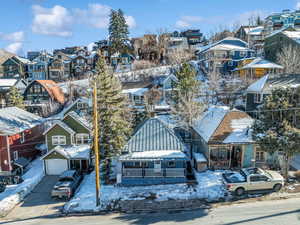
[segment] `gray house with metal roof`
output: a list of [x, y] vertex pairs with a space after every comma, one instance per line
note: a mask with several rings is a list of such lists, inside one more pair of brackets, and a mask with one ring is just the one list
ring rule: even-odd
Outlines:
[[143, 124], [131, 138], [123, 150], [123, 154], [118, 159], [117, 183], [124, 185], [146, 185], [161, 184], [186, 182], [186, 173], [187, 157], [184, 151], [184, 145], [171, 129], [162, 121], [157, 118], [150, 118]]
[[272, 90], [280, 88], [288, 88], [286, 87], [295, 88], [299, 88], [300, 86], [300, 74], [269, 74], [264, 76], [249, 86], [246, 91], [246, 110], [250, 113], [248, 114], [252, 115], [256, 114], [252, 111], [256, 111], [261, 104], [263, 104], [264, 101], [266, 97], [267, 96], [271, 94]]

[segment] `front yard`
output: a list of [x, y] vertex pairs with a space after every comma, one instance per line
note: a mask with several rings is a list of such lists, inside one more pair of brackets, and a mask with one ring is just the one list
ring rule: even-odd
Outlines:
[[91, 212], [97, 212], [105, 210], [116, 209], [119, 207], [119, 203], [123, 201], [134, 200], [152, 200], [157, 202], [171, 200], [177, 200], [202, 199], [211, 202], [218, 201], [225, 198], [227, 192], [224, 188], [221, 172], [206, 171], [202, 173], [196, 173], [198, 185], [177, 184], [145, 186], [123, 187], [111, 185], [101, 185], [100, 200], [101, 202], [99, 207], [96, 207], [95, 198], [95, 174], [94, 172], [86, 176], [74, 197], [64, 206], [64, 211], [68, 213]]

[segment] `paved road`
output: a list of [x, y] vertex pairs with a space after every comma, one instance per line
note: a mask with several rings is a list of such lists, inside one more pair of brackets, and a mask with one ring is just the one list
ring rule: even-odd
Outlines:
[[39, 184], [35, 188], [32, 193], [27, 196], [23, 202], [7, 215], [6, 219], [11, 220], [16, 220], [20, 219], [20, 220], [28, 218], [28, 216], [34, 217], [51, 216], [57, 215], [60, 213], [59, 209], [63, 206], [64, 202], [59, 201], [51, 199], [50, 192], [52, 188], [56, 182], [58, 178], [57, 176], [45, 176]]
[[286, 200], [249, 203], [238, 204], [229, 206], [223, 206], [209, 210], [200, 210], [196, 211], [170, 214], [131, 214], [127, 215], [121, 214], [114, 214], [95, 216], [69, 217], [59, 217], [55, 218], [47, 217], [31, 217], [28, 213], [28, 217], [20, 220], [8, 220], [0, 222], [0, 224], [23, 225], [65, 225], [69, 224], [74, 225], [104, 225], [127, 224], [139, 225], [140, 224], [150, 224], [165, 225], [180, 224], [197, 225], [201, 224], [206, 225], [300, 225], [300, 198], [295, 198]]

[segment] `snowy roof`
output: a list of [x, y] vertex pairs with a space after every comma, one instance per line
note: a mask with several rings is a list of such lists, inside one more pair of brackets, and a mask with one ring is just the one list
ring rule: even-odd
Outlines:
[[77, 88], [75, 87], [86, 88], [86, 89], [90, 88], [90, 83], [89, 79], [84, 79], [80, 80], [68, 81], [66, 82], [58, 83], [58, 86], [62, 89], [63, 93], [68, 93], [70, 85], [72, 85], [72, 87]]
[[203, 114], [197, 122], [193, 128], [197, 132], [207, 143], [223, 119], [225, 115], [229, 112], [229, 107], [226, 107], [212, 106], [205, 112]]
[[233, 119], [230, 124], [232, 131], [225, 139], [223, 142], [226, 143], [249, 143], [254, 142], [251, 135], [250, 128], [253, 124], [254, 120], [250, 117], [244, 117], [246, 118], [237, 119]]
[[91, 130], [92, 125], [83, 117], [78, 115], [76, 112], [72, 111], [68, 113], [65, 117], [69, 116], [68, 115], [70, 116], [77, 121], [84, 127], [85, 127], [89, 130]]
[[300, 38], [300, 31], [283, 31], [283, 34], [294, 40], [299, 40]]
[[232, 111], [227, 107], [214, 106], [209, 108], [198, 122], [196, 122], [196, 126], [194, 126], [195, 131], [207, 142], [214, 142], [227, 144], [228, 143], [253, 143], [249, 129], [252, 126], [253, 120], [247, 113], [233, 109]]
[[271, 90], [275, 89], [276, 88], [283, 88], [288, 87], [295, 88], [300, 86], [300, 74], [276, 74], [272, 75], [267, 75], [261, 78], [257, 81], [252, 84], [248, 87], [247, 92], [262, 92], [267, 94], [271, 92]]
[[266, 75], [262, 77], [258, 80], [253, 83], [247, 88], [247, 92], [261, 92], [269, 76], [270, 75]]
[[244, 66], [242, 69], [257, 68], [268, 68], [283, 69], [284, 67], [282, 66], [265, 59], [264, 59], [260, 57], [259, 57], [255, 59], [250, 63]]
[[32, 62], [28, 59], [18, 56], [13, 56], [20, 61], [25, 64], [28, 64]]
[[9, 135], [11, 135], [23, 132], [25, 130], [30, 129], [42, 123], [43, 121], [44, 120], [40, 117], [36, 115], [16, 107], [8, 107], [6, 108], [0, 109], [0, 136]]
[[48, 133], [51, 129], [57, 125], [59, 126], [68, 132], [69, 134], [74, 135], [76, 132], [68, 126], [68, 125], [61, 121], [57, 121], [43, 133], [44, 135]]
[[53, 152], [57, 152], [62, 155], [68, 159], [89, 159], [90, 157], [90, 152], [91, 150], [90, 145], [74, 145], [70, 146], [57, 146], [49, 152], [42, 157], [42, 160]]
[[186, 156], [182, 151], [176, 150], [163, 150], [165, 151], [160, 150], [158, 151], [153, 151], [137, 152], [133, 152], [129, 154], [123, 155], [118, 159], [121, 160], [135, 160], [140, 159], [145, 160], [164, 159], [185, 159], [186, 157]]
[[209, 50], [222, 50], [226, 51], [239, 50], [246, 51], [250, 50], [250, 49], [246, 47], [236, 46], [238, 45], [224, 44], [219, 44], [213, 47], [209, 48]]
[[131, 138], [128, 142], [124, 148], [124, 152], [134, 152], [157, 151], [169, 151], [167, 150], [176, 151], [183, 151], [184, 147], [181, 141], [177, 137], [173, 131], [166, 126], [163, 122], [156, 118], [150, 118], [143, 124]]
[[17, 82], [19, 80], [15, 79], [0, 79], [0, 87], [10, 87], [14, 86]]
[[263, 26], [259, 26], [257, 27], [253, 27], [248, 30], [248, 32], [246, 31], [247, 34], [252, 35], [260, 35], [262, 32], [264, 28]]
[[201, 153], [193, 153], [193, 156], [197, 163], [198, 162], [207, 162], [207, 160], [205, 156]]
[[145, 92], [146, 92], [150, 89], [146, 88], [135, 88], [131, 89], [126, 89], [122, 90], [122, 93], [125, 94], [129, 94], [137, 96], [143, 96]]
[[92, 100], [91, 98], [81, 97], [79, 98], [78, 98], [74, 101], [70, 103], [64, 108], [63, 109], [58, 115], [58, 117], [64, 117], [66, 112], [67, 112], [75, 105], [79, 102], [82, 102], [88, 104], [89, 107], [92, 107]]

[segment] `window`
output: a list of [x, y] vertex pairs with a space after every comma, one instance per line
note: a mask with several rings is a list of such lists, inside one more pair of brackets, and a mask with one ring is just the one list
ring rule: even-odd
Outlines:
[[78, 145], [84, 144], [88, 144], [90, 139], [89, 138], [89, 134], [85, 134], [83, 133], [81, 134], [76, 134], [76, 144], [80, 144]]
[[260, 150], [256, 150], [255, 157], [256, 161], [259, 162], [265, 162], [265, 152]]
[[254, 94], [254, 103], [262, 103], [262, 95], [260, 94], [256, 94], [258, 93]]
[[62, 136], [58, 135], [59, 136], [52, 136], [52, 145], [66, 145], [66, 136]]
[[240, 57], [245, 57], [247, 55], [245, 51], [241, 51], [240, 53]]
[[250, 182], [259, 182], [260, 180], [260, 176], [258, 175], [253, 175], [251, 176], [250, 177]]
[[86, 103], [82, 102], [78, 102], [77, 104], [77, 108], [80, 109], [84, 109], [88, 108]]
[[176, 164], [175, 165], [175, 161], [168, 161], [168, 167], [170, 168], [174, 168]]
[[25, 142], [25, 133], [23, 131], [21, 134], [20, 142], [23, 143]]
[[18, 151], [14, 151], [13, 154], [14, 160], [18, 160]]

